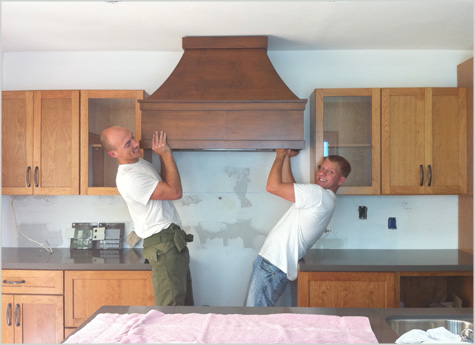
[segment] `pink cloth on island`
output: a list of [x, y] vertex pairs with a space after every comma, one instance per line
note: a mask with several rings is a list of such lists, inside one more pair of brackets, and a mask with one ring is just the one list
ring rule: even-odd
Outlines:
[[215, 344], [234, 343], [339, 343], [378, 343], [367, 317], [354, 316], [342, 317], [338, 316], [288, 313], [257, 315], [227, 314], [165, 314], [156, 310], [152, 310], [145, 314], [114, 314], [110, 313], [99, 314], [79, 331], [69, 337], [64, 343], [211, 343]]

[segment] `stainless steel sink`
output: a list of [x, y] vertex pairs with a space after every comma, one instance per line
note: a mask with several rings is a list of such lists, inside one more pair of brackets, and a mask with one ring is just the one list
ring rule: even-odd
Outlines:
[[[466, 329], [473, 330], [473, 315], [468, 314], [464, 315], [447, 315], [429, 316], [425, 315], [397, 316], [391, 316], [386, 318], [386, 321], [399, 336], [413, 329], [420, 329], [426, 331], [433, 328], [442, 327], [457, 335], [462, 335], [462, 332]], [[464, 334], [470, 338], [466, 340], [473, 341], [473, 332], [464, 331]]]

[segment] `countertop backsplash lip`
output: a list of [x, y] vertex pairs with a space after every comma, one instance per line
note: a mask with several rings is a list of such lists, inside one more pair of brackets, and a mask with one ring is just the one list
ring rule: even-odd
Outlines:
[[[473, 255], [457, 249], [388, 250], [384, 249], [379, 250], [373, 249], [309, 249], [305, 257], [299, 262], [299, 271], [323, 271], [360, 272], [369, 271], [389, 272], [412, 271], [473, 271]], [[98, 250], [82, 250], [66, 248], [54, 248], [51, 254], [43, 248], [11, 247], [2, 247], [2, 269], [40, 269], [63, 270], [151, 270], [151, 265], [145, 262], [143, 255], [143, 248], [133, 248]]]

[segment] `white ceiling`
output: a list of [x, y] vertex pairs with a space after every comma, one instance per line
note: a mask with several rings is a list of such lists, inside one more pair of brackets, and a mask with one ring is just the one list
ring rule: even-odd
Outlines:
[[401, 0], [397, 1], [381, 0], [365, 1], [361, 0], [277, 1], [266, 0], [254, 1], [124, 1], [115, 2], [94, 1], [5, 1], [1, 0], [1, 40], [3, 52], [36, 51], [182, 51], [182, 36], [244, 35], [269, 35], [269, 50], [405, 49], [412, 50], [473, 50], [473, 23], [474, 13], [472, 0]]

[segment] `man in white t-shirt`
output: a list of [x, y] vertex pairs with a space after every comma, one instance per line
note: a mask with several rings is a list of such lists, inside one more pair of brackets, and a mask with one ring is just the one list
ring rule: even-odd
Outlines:
[[334, 155], [326, 157], [316, 174], [316, 184], [296, 184], [291, 169], [290, 158], [297, 155], [298, 151], [282, 149], [277, 149], [275, 159], [268, 178], [267, 191], [294, 203], [270, 232], [254, 263], [246, 306], [275, 306], [278, 300], [285, 290], [288, 282], [296, 279], [298, 274], [298, 261], [305, 255], [307, 250], [320, 238], [330, 221], [335, 207], [336, 193], [339, 187], [350, 173], [351, 167], [347, 160], [340, 156]]
[[144, 256], [152, 266], [152, 274], [156, 305], [164, 306], [171, 305], [193, 305], [192, 287], [189, 266], [190, 257], [186, 242], [192, 241], [192, 235], [186, 234], [181, 228], [181, 219], [172, 201], [182, 198], [182, 187], [179, 172], [171, 148], [167, 145], [165, 132], [154, 132], [152, 140], [152, 150], [160, 156], [161, 166], [160, 175], [151, 163], [141, 158], [141, 150], [131, 131], [126, 128], [118, 126], [112, 126], [103, 130], [101, 134], [101, 141], [109, 156], [118, 159], [119, 164], [116, 181], [119, 192], [125, 201], [134, 224], [134, 230], [139, 237], [143, 238]]

